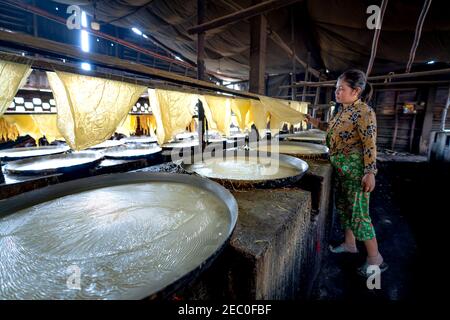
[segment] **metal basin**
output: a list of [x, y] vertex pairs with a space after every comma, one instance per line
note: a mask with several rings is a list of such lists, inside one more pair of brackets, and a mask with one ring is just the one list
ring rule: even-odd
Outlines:
[[323, 145], [311, 143], [304, 142], [286, 141], [282, 141], [278, 142], [278, 146], [271, 147], [271, 144], [257, 144], [250, 147], [259, 150], [257, 151], [270, 152], [274, 152], [275, 150], [279, 153], [293, 156], [298, 158], [309, 159], [314, 159], [327, 158], [329, 152], [329, 148]]
[[107, 140], [99, 144], [93, 146], [87, 149], [101, 149], [113, 147], [116, 147], [124, 144], [125, 142], [121, 140]]
[[153, 144], [151, 145], [146, 145], [138, 144], [134, 146], [133, 145], [127, 146], [121, 146], [113, 148], [110, 148], [103, 153], [106, 159], [111, 159], [127, 160], [144, 159], [148, 159], [154, 157], [161, 156], [162, 149]]
[[[0, 202], [0, 299], [135, 299], [167, 297], [180, 287], [198, 276], [219, 254], [229, 240], [236, 224], [238, 211], [237, 203], [231, 193], [221, 186], [207, 179], [189, 175], [139, 172], [112, 174], [75, 180], [26, 193]], [[77, 273], [80, 280], [77, 287]]]
[[125, 138], [124, 138], [119, 141], [123, 141], [124, 143], [133, 144], [146, 144], [157, 143], [157, 139], [153, 137], [149, 136], [133, 136]]
[[51, 156], [44, 156], [37, 158], [31, 158], [10, 162], [6, 164], [5, 169], [6, 173], [21, 175], [43, 175], [61, 173], [71, 173], [88, 169], [93, 168], [99, 164], [103, 158], [102, 154], [95, 152], [73, 152], [73, 153], [50, 155]]
[[234, 150], [232, 151], [227, 150], [223, 152], [223, 157], [215, 157], [207, 159], [201, 162], [197, 162], [190, 164], [183, 164], [183, 168], [189, 172], [194, 172], [200, 175], [211, 179], [220, 183], [228, 188], [235, 189], [268, 188], [277, 188], [291, 185], [298, 181], [305, 174], [308, 169], [308, 164], [303, 160], [290, 156], [281, 154], [277, 154], [272, 157], [266, 156], [255, 152]]
[[5, 161], [13, 161], [28, 158], [42, 156], [57, 154], [63, 153], [71, 149], [69, 146], [42, 146], [40, 147], [36, 147], [16, 148], [0, 150], [0, 160]]

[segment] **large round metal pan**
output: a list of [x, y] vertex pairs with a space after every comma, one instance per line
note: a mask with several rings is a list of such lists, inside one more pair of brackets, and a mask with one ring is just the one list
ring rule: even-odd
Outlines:
[[320, 144], [324, 144], [326, 140], [326, 133], [322, 131], [313, 130], [309, 130], [307, 131], [303, 131], [293, 134], [283, 134], [279, 135], [279, 138], [282, 139], [293, 141], [303, 142], [307, 142]]
[[70, 150], [70, 146], [63, 146], [48, 146], [34, 147], [16, 148], [0, 150], [0, 160], [5, 161], [13, 161], [28, 158], [42, 156], [57, 154], [66, 152], [66, 151]]
[[197, 140], [188, 140], [184, 141], [178, 141], [174, 142], [166, 143], [162, 145], [161, 146], [163, 150], [181, 149], [198, 147], [199, 145], [199, 141]]
[[175, 136], [175, 140], [180, 141], [189, 140], [193, 140], [198, 139], [198, 133], [196, 132], [183, 132], [185, 133], [180, 133]]
[[[237, 202], [229, 191], [213, 181], [192, 175], [161, 173], [137, 172], [104, 175], [75, 180], [22, 194], [15, 197], [0, 201], [0, 257], [9, 259], [0, 261], [0, 277], [4, 277], [0, 283], [0, 299], [122, 299], [165, 298], [203, 272], [220, 253], [228, 242], [236, 224], [238, 213]], [[187, 220], [196, 203], [188, 200], [191, 194], [195, 195], [199, 205], [206, 205], [203, 212], [208, 223], [216, 227], [220, 224], [221, 233], [204, 234], [205, 224], [197, 224], [197, 220]], [[147, 193], [159, 197], [160, 187], [167, 187], [165, 197], [173, 197], [174, 201], [166, 201], [164, 206], [168, 215], [167, 220], [158, 221], [158, 204], [152, 210], [153, 198], [143, 203], [141, 199], [148, 199]], [[72, 210], [54, 213], [50, 210], [38, 210], [54, 204], [63, 207], [71, 204], [78, 199], [88, 199], [83, 204], [86, 210]], [[188, 237], [206, 238], [210, 242], [193, 246]], [[175, 204], [180, 195], [169, 191], [177, 189], [186, 190], [186, 198]], [[163, 259], [160, 265], [146, 263], [154, 254]], [[40, 270], [39, 263], [43, 259], [51, 259], [47, 270]], [[174, 229], [170, 229], [169, 219], [181, 220], [182, 224]], [[146, 223], [155, 228], [156, 235], [148, 230]], [[43, 256], [30, 254], [44, 250]], [[171, 242], [191, 244], [173, 246]], [[198, 229], [199, 235], [193, 234], [191, 228]], [[80, 278], [79, 287], [76, 282], [77, 271]], [[139, 197], [133, 199], [133, 188]], [[187, 209], [186, 218], [181, 212]], [[37, 226], [30, 225], [37, 220]], [[95, 240], [91, 244], [87, 239]], [[100, 247], [95, 246], [101, 241]]]
[[81, 152], [75, 153], [60, 154], [36, 158], [32, 158], [14, 161], [6, 164], [5, 169], [7, 173], [21, 175], [44, 175], [60, 173], [71, 173], [92, 168], [99, 164], [104, 157], [100, 153], [94, 152]]
[[[202, 162], [188, 163], [181, 164], [185, 170], [211, 179], [221, 184], [230, 189], [275, 188], [289, 186], [297, 182], [308, 171], [308, 164], [302, 160], [291, 156], [280, 154], [269, 156], [265, 153], [239, 150], [224, 150], [222, 157], [218, 157], [219, 155], [206, 159]], [[284, 167], [288, 167], [292, 174], [284, 176], [272, 175], [268, 174], [267, 177], [244, 177], [244, 172], [240, 176], [239, 168], [254, 166], [256, 171], [260, 171], [264, 165], [271, 171], [276, 169], [274, 166]], [[229, 177], [226, 173], [218, 176], [208, 168], [210, 161], [217, 161], [219, 166], [226, 168], [228, 167]], [[238, 171], [230, 170], [234, 166]]]
[[121, 146], [113, 148], [110, 148], [103, 153], [105, 158], [112, 159], [126, 160], [145, 159], [161, 155], [162, 149], [153, 144], [151, 145], [143, 145], [139, 144], [137, 145]]
[[271, 147], [271, 144], [254, 144], [250, 147], [253, 149], [256, 149], [263, 152], [274, 152], [275, 150], [279, 153], [305, 159], [323, 159], [327, 158], [329, 151], [328, 147], [324, 146], [325, 145], [304, 142], [286, 141], [275, 142], [278, 143], [278, 147], [275, 146]]
[[124, 143], [135, 144], [144, 144], [157, 143], [157, 139], [155, 137], [147, 136], [129, 136], [131, 137], [124, 138], [119, 141], [123, 141]]
[[115, 147], [122, 145], [125, 143], [123, 140], [107, 140], [99, 144], [93, 146], [87, 149], [102, 149], [106, 148]]

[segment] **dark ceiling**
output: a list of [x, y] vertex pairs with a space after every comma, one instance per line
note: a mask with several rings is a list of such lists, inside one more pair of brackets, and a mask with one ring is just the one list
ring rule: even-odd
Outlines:
[[[350, 67], [355, 67], [366, 70], [370, 55], [374, 31], [366, 28], [366, 21], [369, 16], [365, 9], [372, 4], [381, 4], [381, 1], [347, 0], [305, 0], [266, 14], [270, 32], [276, 32], [286, 44], [291, 45], [291, 14], [294, 15], [295, 51], [302, 60], [306, 61], [307, 51], [311, 52], [311, 65], [318, 70], [328, 70], [338, 73]], [[136, 27], [155, 38], [165, 45], [191, 61], [196, 61], [196, 36], [187, 34], [187, 29], [196, 25], [196, 0], [96, 0], [96, 16], [100, 21], [127, 28]], [[424, 0], [391, 0], [388, 4], [382, 27], [375, 63], [372, 74], [388, 73], [392, 71], [401, 72], [405, 70], [413, 40], [417, 21], [423, 6]], [[206, 35], [206, 66], [208, 70], [248, 78], [250, 34], [249, 22], [245, 20], [209, 31]], [[426, 18], [412, 71], [431, 60], [443, 63], [450, 63], [450, 23], [446, 2], [434, 0]], [[292, 69], [292, 63], [286, 52], [268, 36], [266, 72], [272, 74], [289, 73]], [[252, 5], [250, 0], [207, 0], [206, 21], [214, 19]], [[83, 9], [93, 14], [93, 0], [58, 0], [58, 2], [81, 5]]]

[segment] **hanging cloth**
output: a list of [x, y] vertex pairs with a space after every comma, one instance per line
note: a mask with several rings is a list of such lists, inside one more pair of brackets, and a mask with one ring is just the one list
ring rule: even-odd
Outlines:
[[110, 138], [118, 126], [146, 88], [138, 85], [112, 80], [62, 72], [47, 72], [47, 76], [55, 98], [58, 111], [58, 128], [71, 148], [75, 150], [82, 150], [102, 142]]

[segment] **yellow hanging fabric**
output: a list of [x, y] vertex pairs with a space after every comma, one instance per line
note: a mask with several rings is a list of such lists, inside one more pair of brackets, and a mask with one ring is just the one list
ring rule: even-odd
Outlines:
[[172, 139], [176, 134], [184, 132], [191, 121], [194, 111], [194, 107], [198, 100], [198, 95], [180, 92], [156, 89], [149, 89], [149, 98], [153, 113], [156, 119], [157, 133], [157, 139], [159, 144], [162, 144]]
[[30, 135], [35, 141], [38, 145], [38, 141], [43, 135], [39, 129], [31, 115], [15, 115], [9, 114], [3, 116], [6, 121], [10, 124], [16, 126], [18, 131], [19, 131], [20, 136]]
[[196, 132], [198, 127], [198, 120], [197, 118], [193, 118], [190, 123], [188, 127], [189, 127], [189, 132]]
[[140, 124], [140, 125], [143, 131], [143, 134], [146, 135], [155, 136], [156, 124], [156, 120], [154, 116], [152, 115], [140, 115], [138, 116]]
[[258, 130], [260, 137], [263, 137], [265, 134], [264, 130], [267, 128], [267, 125], [269, 114], [266, 109], [266, 108], [260, 101], [251, 99], [253, 100], [250, 100], [250, 112], [249, 119], [250, 117], [250, 122], [253, 123]]
[[47, 76], [55, 98], [58, 110], [58, 128], [71, 148], [75, 150], [81, 150], [100, 143], [110, 138], [118, 126], [146, 88], [145, 87], [123, 82], [81, 75], [62, 72], [47, 72]]
[[57, 124], [57, 114], [33, 114], [31, 116], [34, 122], [41, 133], [47, 140], [50, 143], [56, 140], [64, 140], [64, 138], [59, 131]]
[[246, 129], [250, 130], [252, 122], [250, 114], [251, 100], [249, 99], [242, 99], [236, 98], [231, 100], [231, 109], [235, 115], [238, 123], [239, 128], [243, 131]]
[[273, 135], [278, 132], [282, 126], [284, 122], [286, 122], [294, 125], [302, 122], [305, 118], [305, 114], [300, 112], [296, 110], [290, 106], [290, 102], [286, 100], [277, 99], [264, 96], [259, 96], [259, 98], [264, 107], [270, 116], [270, 128]]
[[128, 114], [127, 114], [119, 125], [116, 129], [115, 132], [129, 136], [135, 133], [136, 131], [136, 116]]
[[[306, 114], [304, 115], [308, 114], [308, 104], [307, 102], [291, 101], [290, 102], [290, 107], [300, 112]], [[298, 124], [294, 124], [293, 123], [294, 127], [298, 127], [302, 128], [302, 130], [307, 128], [307, 124], [306, 121], [302, 121], [302, 122]]]
[[27, 65], [0, 60], [0, 116], [3, 115], [6, 110], [13, 100], [18, 90], [24, 83], [28, 77], [32, 70], [29, 65]]
[[17, 128], [14, 124], [11, 124], [2, 117], [0, 117], [0, 142], [15, 141], [19, 136], [19, 132]]
[[231, 99], [227, 97], [222, 97], [216, 96], [206, 95], [200, 97], [205, 111], [205, 116], [208, 122], [208, 130], [215, 130], [229, 137], [230, 132], [231, 116]]

